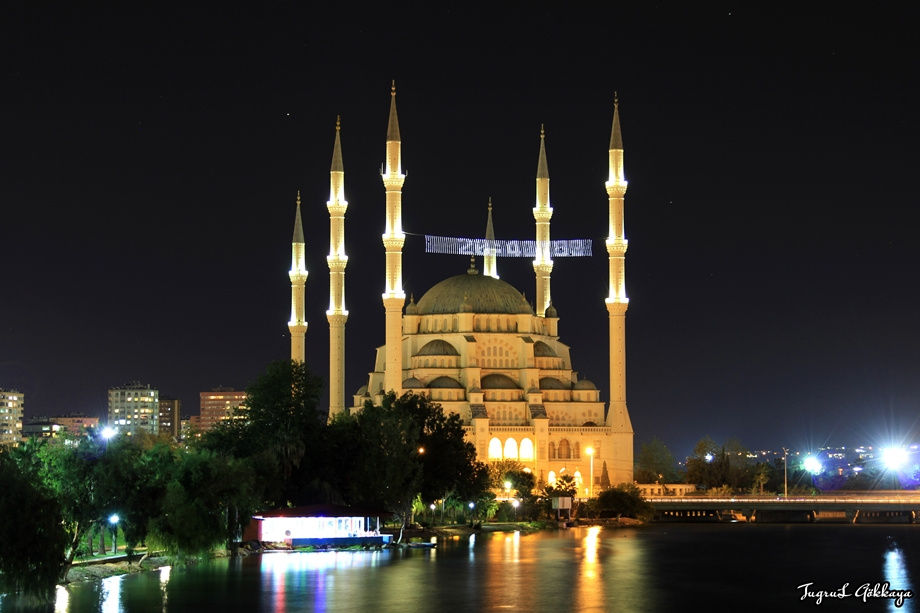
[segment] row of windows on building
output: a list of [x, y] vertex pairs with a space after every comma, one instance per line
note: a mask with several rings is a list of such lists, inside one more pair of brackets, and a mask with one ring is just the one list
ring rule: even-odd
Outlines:
[[[533, 441], [529, 438], [522, 439], [520, 444], [513, 438], [508, 438], [504, 444], [496, 437], [490, 440], [488, 452], [489, 460], [513, 459], [523, 461], [531, 461], [535, 460]], [[561, 439], [558, 444], [551, 440], [547, 445], [548, 459], [553, 460], [581, 459], [581, 444], [577, 441], [571, 442], [567, 439]], [[595, 456], [599, 455], [599, 447], [595, 447]]]

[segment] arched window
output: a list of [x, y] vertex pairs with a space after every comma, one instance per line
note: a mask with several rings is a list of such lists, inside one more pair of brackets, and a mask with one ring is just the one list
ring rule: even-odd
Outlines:
[[556, 481], [556, 475], [554, 471], [549, 471], [548, 475], [547, 476], [547, 483], [550, 485], [554, 485]]
[[523, 461], [532, 461], [534, 458], [534, 451], [533, 444], [532, 440], [528, 438], [524, 438], [521, 442], [520, 447], [520, 454], [519, 459]]
[[516, 440], [512, 438], [506, 440], [504, 448], [504, 457], [508, 459], [518, 459], [518, 446]]
[[562, 439], [559, 444], [558, 449], [558, 455], [559, 459], [572, 459], [571, 450], [569, 442], [567, 439]]
[[573, 453], [572, 457], [576, 459], [580, 458], [580, 444], [579, 442], [575, 442], [573, 446]]
[[548, 451], [549, 459], [556, 459], [556, 447], [555, 443], [551, 441], [548, 445]]
[[489, 460], [498, 460], [502, 459], [502, 446], [500, 440], [497, 438], [492, 438], [489, 444]]
[[575, 483], [580, 489], [583, 483], [582, 476], [579, 470], [576, 470], [574, 474]]

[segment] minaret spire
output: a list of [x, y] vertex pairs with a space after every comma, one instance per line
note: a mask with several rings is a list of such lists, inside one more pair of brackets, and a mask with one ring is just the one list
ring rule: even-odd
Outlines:
[[483, 274], [494, 278], [498, 279], [496, 256], [495, 237], [492, 215], [492, 202], [489, 197], [487, 225], [485, 236], [487, 242], [483, 260]]
[[550, 222], [553, 212], [549, 197], [549, 175], [545, 147], [545, 132], [541, 124], [540, 141], [540, 147], [536, 181], [536, 205], [533, 212], [536, 223], [536, 256], [533, 262], [536, 278], [536, 298], [535, 305], [538, 316], [544, 317], [547, 308], [551, 303], [550, 280], [553, 264], [551, 257], [550, 240]]
[[329, 270], [330, 292], [330, 306], [326, 313], [330, 331], [330, 370], [329, 375], [330, 405], [329, 410], [330, 417], [345, 411], [345, 382], [344, 378], [345, 350], [345, 327], [348, 317], [348, 312], [345, 307], [345, 269], [347, 265], [348, 257], [345, 252], [344, 229], [344, 218], [348, 204], [344, 196], [344, 169], [340, 139], [340, 116], [336, 121], [336, 129], [330, 175], [330, 195], [327, 207], [330, 217], [330, 250], [327, 260]]
[[[386, 266], [385, 289], [382, 297], [386, 315], [386, 336], [384, 386], [384, 393], [391, 390], [400, 393], [403, 379], [402, 348], [402, 311], [406, 300], [402, 285], [402, 250], [405, 240], [405, 235], [402, 230], [401, 211], [401, 191], [405, 178], [401, 166], [401, 142], [396, 105], [396, 89], [394, 80], [391, 87], [391, 100], [387, 133], [385, 166], [382, 178], [386, 193], [386, 210], [385, 231], [382, 238], [386, 254]], [[380, 390], [374, 390], [370, 393], [375, 393]]]
[[624, 170], [624, 152], [618, 110], [618, 99], [615, 94], [613, 120], [608, 158], [609, 164], [609, 177], [605, 185], [608, 196], [609, 214], [607, 247], [609, 268], [609, 294], [605, 301], [609, 317], [610, 403], [605, 424], [613, 429], [614, 436], [628, 438], [622, 445], [615, 444], [613, 448], [625, 450], [621, 457], [614, 458], [614, 474], [610, 477], [613, 482], [629, 481], [632, 477], [633, 463], [633, 432], [626, 403], [625, 317], [629, 302], [625, 290], [625, 254], [627, 250], [624, 221], [624, 203], [627, 186]]
[[291, 336], [291, 360], [305, 362], [305, 335], [307, 328], [305, 317], [304, 288], [308, 273], [305, 262], [305, 245], [301, 215], [300, 191], [297, 192], [296, 209], [292, 243], [292, 265], [289, 275], [292, 286], [292, 300], [291, 319], [288, 325]]

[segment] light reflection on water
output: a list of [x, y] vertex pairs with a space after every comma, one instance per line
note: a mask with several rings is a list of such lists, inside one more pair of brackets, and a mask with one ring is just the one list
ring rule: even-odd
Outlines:
[[[468, 538], [443, 540], [437, 548], [359, 552], [278, 553], [150, 572], [59, 588], [56, 603], [42, 610], [63, 613], [91, 611], [134, 613], [237, 610], [282, 613], [290, 611], [653, 611], [686, 610], [688, 603], [726, 604], [757, 603], [743, 610], [782, 610], [802, 605], [796, 586], [809, 581], [824, 589], [888, 581], [893, 589], [913, 589], [910, 572], [920, 566], [920, 526], [762, 526], [742, 525], [653, 525], [638, 529], [607, 530], [584, 528], [536, 533], [481, 533]], [[834, 610], [890, 611], [917, 611], [910, 599], [898, 610], [890, 599], [865, 603], [854, 598], [834, 604]], [[0, 611], [15, 610], [17, 602], [2, 596]]]

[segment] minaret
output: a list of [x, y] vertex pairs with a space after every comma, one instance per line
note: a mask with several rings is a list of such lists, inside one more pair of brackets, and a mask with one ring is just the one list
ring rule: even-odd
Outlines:
[[549, 201], [549, 176], [545, 150], [543, 125], [541, 127], [540, 140], [540, 148], [536, 182], [536, 205], [533, 212], [536, 223], [536, 255], [533, 265], [536, 276], [536, 296], [535, 305], [538, 316], [543, 317], [547, 308], [551, 304], [550, 280], [553, 264], [551, 257], [550, 238], [550, 221], [553, 211]]
[[628, 446], [624, 443], [623, 447], [628, 456], [615, 458], [614, 472], [619, 468], [622, 474], [617, 478], [628, 481], [632, 479], [632, 429], [626, 404], [625, 318], [628, 304], [625, 288], [625, 254], [627, 250], [624, 223], [624, 199], [627, 187], [624, 171], [624, 153], [618, 113], [618, 101], [615, 94], [615, 104], [609, 152], [609, 178], [605, 185], [609, 204], [609, 225], [606, 243], [609, 265], [609, 294], [605, 302], [609, 316], [610, 403], [606, 420], [607, 425], [614, 429], [614, 434], [629, 434]]
[[330, 251], [326, 261], [329, 267], [330, 297], [329, 309], [326, 313], [330, 331], [330, 360], [329, 364], [330, 416], [344, 412], [345, 408], [344, 368], [345, 360], [345, 327], [348, 317], [348, 312], [345, 308], [345, 270], [348, 258], [345, 253], [344, 230], [344, 217], [348, 204], [344, 197], [344, 170], [340, 139], [340, 118], [337, 118], [334, 146], [330, 175], [330, 195], [327, 207], [330, 217]]
[[305, 262], [305, 244], [301, 217], [300, 194], [298, 190], [296, 205], [296, 210], [292, 244], [292, 266], [289, 274], [292, 286], [292, 298], [291, 319], [288, 326], [291, 334], [291, 360], [305, 362], [305, 335], [307, 328], [305, 317], [304, 288], [308, 273]]
[[492, 217], [492, 204], [491, 199], [489, 197], [487, 226], [485, 235], [486, 243], [484, 254], [483, 263], [484, 275], [499, 279], [497, 271], [495, 240]]
[[[386, 160], [382, 178], [386, 193], [386, 227], [382, 238], [386, 254], [386, 268], [385, 291], [382, 297], [386, 315], [386, 335], [384, 391], [401, 391], [402, 381], [402, 312], [405, 301], [405, 294], [402, 287], [402, 249], [405, 239], [401, 222], [401, 191], [405, 178], [401, 166], [401, 143], [395, 98], [395, 80], [391, 87], [391, 101], [386, 142]], [[373, 394], [380, 390], [368, 390]]]

